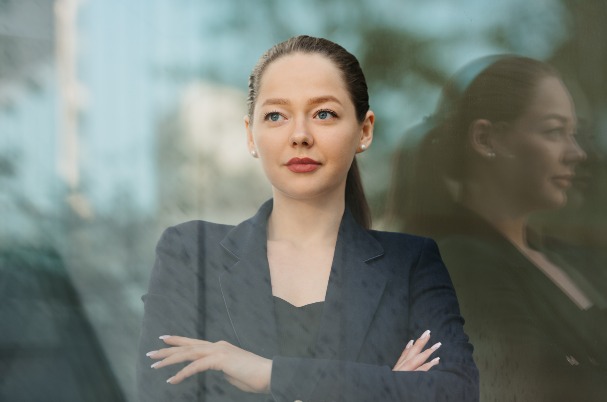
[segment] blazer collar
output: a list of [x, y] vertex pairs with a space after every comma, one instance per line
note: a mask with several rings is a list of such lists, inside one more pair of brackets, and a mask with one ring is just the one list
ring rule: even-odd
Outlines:
[[388, 278], [388, 269], [382, 269], [382, 264], [370, 264], [375, 260], [380, 258], [384, 253], [383, 247], [371, 234], [357, 223], [350, 211], [346, 209], [340, 227], [322, 316], [316, 346], [316, 354], [319, 358], [336, 359], [356, 359], [361, 346], [375, 313]]
[[[387, 273], [378, 266], [372, 266], [368, 263], [383, 255], [383, 249], [379, 242], [356, 222], [347, 207], [340, 225], [316, 347], [317, 357], [336, 358], [357, 355], [380, 299], [387, 280]], [[219, 244], [237, 259], [235, 263], [225, 262], [225, 272], [220, 276], [220, 286], [233, 328], [242, 348], [268, 358], [278, 354], [277, 333], [267, 253], [267, 222], [274, 203], [270, 200], [263, 204], [255, 216], [235, 227]]]
[[243, 222], [230, 231], [220, 243], [223, 248], [236, 258], [236, 262], [230, 261], [224, 261], [225, 272], [219, 277], [221, 291], [228, 313], [230, 321], [240, 346], [244, 349], [269, 359], [278, 354], [276, 324], [273, 303], [269, 267], [267, 257], [267, 221], [272, 208], [272, 199], [263, 204], [255, 216]]
[[[267, 222], [270, 214], [273, 208], [273, 200], [271, 199], [264, 203], [253, 217], [243, 222], [230, 231], [220, 243], [222, 246], [234, 256], [239, 259], [245, 256], [258, 255], [261, 245], [266, 252], [267, 232]], [[358, 224], [349, 209], [346, 208], [340, 225], [338, 237], [338, 242], [342, 241], [347, 248], [359, 259], [363, 261], [369, 261], [383, 255], [383, 248], [379, 242], [363, 228]]]

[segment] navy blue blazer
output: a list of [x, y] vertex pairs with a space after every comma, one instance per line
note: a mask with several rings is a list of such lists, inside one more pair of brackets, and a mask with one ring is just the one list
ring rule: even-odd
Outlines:
[[[148, 293], [143, 297], [145, 308], [140, 341], [138, 372], [138, 385], [141, 401], [478, 401], [478, 372], [472, 357], [472, 348], [465, 333], [454, 289], [434, 241], [410, 235], [366, 230], [359, 226], [347, 209], [340, 225], [315, 351], [315, 358], [280, 357], [279, 352], [266, 245], [267, 220], [272, 208], [272, 201], [267, 201], [255, 216], [235, 227], [199, 221], [188, 222], [166, 229], [159, 242]], [[224, 340], [261, 356], [272, 359], [271, 395], [243, 393], [228, 383], [220, 372], [206, 372], [174, 386], [164, 382], [181, 367], [149, 368], [152, 361], [144, 353], [164, 347], [158, 337], [165, 334], [185, 336], [212, 341]], [[431, 344], [439, 341], [443, 344], [435, 354], [441, 357], [440, 363], [428, 372], [393, 372], [392, 368], [409, 340], [418, 338], [427, 329], [431, 330]]]

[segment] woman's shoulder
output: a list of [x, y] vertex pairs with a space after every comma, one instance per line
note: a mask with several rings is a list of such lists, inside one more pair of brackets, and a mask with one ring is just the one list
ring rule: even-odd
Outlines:
[[368, 233], [380, 243], [387, 255], [392, 254], [402, 254], [419, 256], [423, 252], [430, 252], [438, 255], [438, 248], [435, 241], [431, 238], [408, 233], [376, 230], [369, 230]]
[[158, 243], [158, 248], [175, 248], [179, 247], [187, 250], [194, 247], [198, 248], [202, 245], [211, 242], [219, 242], [235, 227], [232, 225], [223, 224], [200, 220], [191, 220], [167, 227], [160, 236]]
[[466, 234], [450, 234], [452, 235], [441, 237], [438, 241], [441, 250], [456, 251], [466, 254], [472, 253], [476, 255], [494, 255], [497, 250], [504, 248], [506, 241], [495, 241], [495, 239], [491, 239], [481, 236]]
[[190, 220], [173, 225], [168, 227], [164, 230], [164, 234], [186, 236], [199, 236], [201, 233], [213, 235], [225, 235], [236, 226], [233, 225], [218, 223], [202, 220]]
[[404, 244], [421, 245], [428, 241], [434, 241], [426, 237], [408, 233], [391, 231], [374, 230], [372, 229], [367, 232], [375, 238], [382, 244], [394, 244], [402, 246]]
[[219, 234], [223, 233], [227, 233], [235, 227], [234, 225], [225, 224], [212, 222], [203, 220], [190, 220], [170, 226], [164, 232], [173, 232], [183, 234], [196, 234], [201, 232], [215, 233], [215, 232]]
[[438, 244], [440, 252], [456, 288], [463, 295], [463, 288], [473, 289], [472, 294], [485, 293], [491, 296], [496, 289], [513, 294], [520, 294], [524, 290], [521, 284], [530, 282], [533, 272], [531, 262], [525, 257], [508, 241], [500, 239], [466, 235], [453, 235], [439, 240]]

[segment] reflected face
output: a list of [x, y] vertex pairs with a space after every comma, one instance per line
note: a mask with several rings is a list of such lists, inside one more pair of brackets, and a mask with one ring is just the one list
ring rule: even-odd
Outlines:
[[363, 143], [368, 147], [371, 141], [374, 115], [370, 111], [362, 124], [357, 120], [354, 107], [339, 69], [326, 57], [316, 54], [295, 53], [280, 58], [270, 64], [263, 73], [252, 120], [245, 119], [250, 150], [255, 150], [261, 160], [265, 173], [273, 187], [274, 195], [300, 199], [310, 199], [327, 195], [344, 196], [346, 176], [355, 155]]
[[571, 187], [576, 164], [585, 158], [585, 154], [575, 140], [576, 120], [574, 106], [566, 89], [559, 79], [552, 77], [546, 77], [539, 82], [529, 106], [525, 113], [510, 125], [500, 140], [496, 148], [506, 185], [506, 191], [510, 191], [515, 197], [521, 208], [528, 210], [555, 208], [565, 205], [567, 198], [566, 191]]

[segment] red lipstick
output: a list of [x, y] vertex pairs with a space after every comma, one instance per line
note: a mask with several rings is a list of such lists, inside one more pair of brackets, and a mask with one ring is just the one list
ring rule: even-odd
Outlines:
[[310, 158], [304, 157], [306, 158], [299, 158], [295, 157], [291, 159], [286, 163], [287, 168], [293, 172], [298, 173], [304, 173], [311, 172], [317, 169], [320, 165], [320, 163]]

